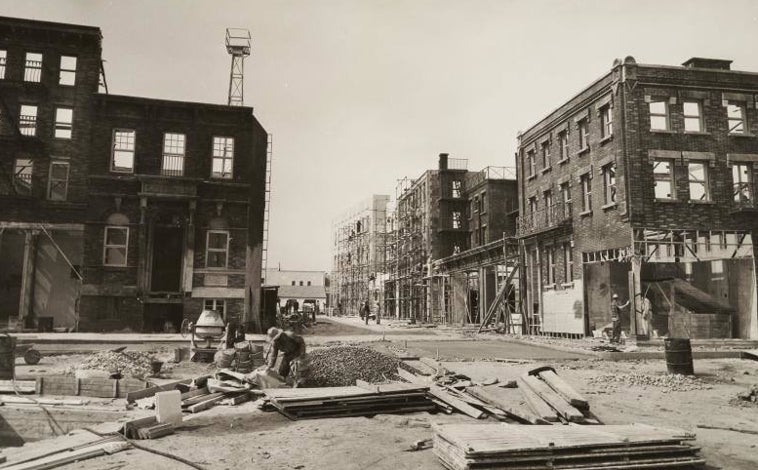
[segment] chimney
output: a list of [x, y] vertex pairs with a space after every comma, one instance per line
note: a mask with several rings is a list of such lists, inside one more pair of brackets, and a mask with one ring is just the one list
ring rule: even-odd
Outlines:
[[713, 59], [693, 57], [688, 60], [682, 64], [686, 68], [712, 69], [721, 70], [731, 70], [730, 64], [733, 62], [731, 60], [717, 59]]
[[440, 153], [439, 156], [439, 170], [447, 170], [448, 168], [448, 158], [449, 154], [447, 153]]

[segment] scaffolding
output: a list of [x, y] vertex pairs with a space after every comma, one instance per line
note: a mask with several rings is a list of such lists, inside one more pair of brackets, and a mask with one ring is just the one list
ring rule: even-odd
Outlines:
[[332, 278], [330, 282], [330, 291], [332, 307], [336, 307], [338, 314], [357, 315], [362, 305], [368, 300], [372, 313], [379, 314], [384, 306], [384, 285], [383, 280], [386, 276], [386, 257], [388, 205], [390, 197], [386, 195], [374, 195], [351, 209], [333, 223], [333, 261]]

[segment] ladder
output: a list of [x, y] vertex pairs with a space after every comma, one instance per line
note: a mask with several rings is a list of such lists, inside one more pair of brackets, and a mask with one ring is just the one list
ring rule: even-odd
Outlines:
[[265, 279], [267, 272], [268, 251], [269, 229], [270, 210], [271, 198], [271, 185], [273, 145], [273, 135], [268, 133], [267, 138], [266, 163], [265, 176], [265, 194], [264, 199], [265, 203], [263, 223], [263, 234], [262, 257], [262, 277]]

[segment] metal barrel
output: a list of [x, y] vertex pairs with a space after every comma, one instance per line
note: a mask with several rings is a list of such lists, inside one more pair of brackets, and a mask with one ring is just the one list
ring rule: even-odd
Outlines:
[[11, 380], [14, 378], [15, 356], [16, 338], [6, 334], [5, 336], [0, 336], [0, 380]]
[[694, 375], [692, 353], [690, 339], [684, 338], [667, 338], [664, 340], [665, 346], [665, 355], [668, 372], [673, 374]]

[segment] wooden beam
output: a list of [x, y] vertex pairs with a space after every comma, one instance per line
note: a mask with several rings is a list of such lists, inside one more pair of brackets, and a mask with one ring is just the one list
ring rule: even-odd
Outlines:
[[550, 422], [558, 422], [559, 420], [556, 412], [537, 394], [525, 383], [525, 379], [519, 376], [518, 381], [519, 389], [526, 402], [539, 419]]
[[538, 378], [530, 375], [521, 377], [523, 383], [533, 391], [563, 418], [571, 422], [582, 422], [584, 418], [583, 414], [578, 410], [569, 404], [566, 400], [553, 390], [544, 382]]
[[589, 409], [589, 401], [553, 371], [547, 370], [539, 373], [539, 377], [553, 389], [557, 393], [570, 404], [580, 409]]

